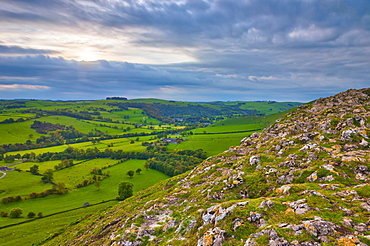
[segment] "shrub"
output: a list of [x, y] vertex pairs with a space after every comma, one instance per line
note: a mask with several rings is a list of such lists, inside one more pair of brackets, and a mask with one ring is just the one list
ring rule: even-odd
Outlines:
[[7, 217], [8, 216], [8, 212], [6, 212], [2, 211], [0, 214], [2, 217]]
[[18, 218], [22, 215], [23, 211], [21, 208], [14, 208], [10, 210], [10, 212], [9, 217], [14, 218]]
[[33, 218], [37, 215], [33, 212], [29, 212], [27, 216], [29, 218]]

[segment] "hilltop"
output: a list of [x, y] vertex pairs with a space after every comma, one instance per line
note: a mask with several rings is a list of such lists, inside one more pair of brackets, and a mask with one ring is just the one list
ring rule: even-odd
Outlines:
[[261, 133], [255, 133], [241, 141], [240, 146], [232, 147], [227, 151], [208, 159], [191, 171], [161, 182], [107, 210], [75, 223], [60, 234], [52, 235], [45, 245], [244, 245], [370, 245], [370, 223], [369, 219], [370, 207], [369, 165], [370, 155], [369, 145], [370, 107], [370, 89], [348, 90], [348, 91], [304, 105], [285, 115]]

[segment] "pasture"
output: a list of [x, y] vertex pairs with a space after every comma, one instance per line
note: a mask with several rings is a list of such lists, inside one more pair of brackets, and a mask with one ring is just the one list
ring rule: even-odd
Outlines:
[[[23, 209], [23, 214], [26, 215], [31, 211], [36, 213], [41, 212], [45, 215], [80, 207], [87, 202], [91, 204], [100, 202], [106, 200], [115, 199], [118, 194], [118, 182], [127, 181], [134, 183], [134, 193], [149, 187], [162, 180], [168, 178], [168, 176], [158, 171], [150, 169], [146, 171], [144, 167], [145, 160], [129, 160], [103, 170], [103, 172], [109, 172], [110, 176], [100, 182], [99, 188], [92, 184], [82, 188], [77, 189], [69, 186], [73, 186], [78, 180], [82, 181], [90, 176], [88, 172], [95, 167], [105, 165], [110, 161], [114, 161], [107, 159], [98, 159], [87, 162], [88, 168], [85, 172], [82, 167], [75, 166], [70, 171], [66, 171], [71, 168], [69, 168], [54, 172], [55, 178], [55, 182], [68, 182], [67, 188], [71, 188], [68, 194], [60, 195], [50, 195], [46, 197], [5, 204], [0, 204], [0, 211], [9, 212], [12, 208], [19, 207]], [[29, 173], [21, 172], [13, 172], [22, 176], [6, 176], [8, 183], [4, 183], [9, 189], [13, 189], [8, 185], [14, 185], [20, 178], [24, 179], [24, 185], [25, 191], [21, 194], [28, 195], [35, 191], [34, 187], [38, 187], [40, 191], [51, 188], [51, 184], [47, 184], [43, 187], [37, 184], [28, 188], [26, 186], [27, 182], [41, 182], [41, 176], [36, 176]], [[25, 217], [14, 219], [15, 218], [0, 217], [0, 226], [2, 226], [27, 220]], [[136, 171], [138, 168], [142, 169], [141, 174], [136, 174], [131, 178], [125, 174], [130, 170]], [[21, 192], [18, 188], [17, 191]]]
[[0, 245], [4, 246], [25, 245], [31, 245], [36, 244], [40, 242], [50, 236], [62, 230], [72, 223], [76, 223], [80, 219], [107, 208], [110, 206], [117, 204], [117, 201], [112, 201], [107, 203], [91, 206], [77, 210], [68, 212], [39, 219], [23, 224], [8, 228], [0, 229]]
[[48, 116], [46, 117], [42, 117], [37, 120], [39, 121], [43, 121], [48, 122], [54, 124], [59, 124], [68, 126], [72, 124], [75, 128], [83, 133], [88, 133], [97, 130], [101, 131], [110, 135], [117, 135], [122, 134], [124, 133], [122, 129], [116, 129], [108, 127], [100, 126], [95, 125], [98, 124], [104, 124], [100, 122], [94, 122], [97, 124], [94, 124], [90, 121], [86, 121], [77, 119], [72, 117], [64, 116]]
[[[23, 172], [13, 171], [9, 171], [5, 177], [0, 180], [0, 199], [11, 196], [16, 196], [20, 195], [22, 197], [28, 196], [30, 193], [37, 192], [41, 192], [47, 189], [53, 188], [51, 184], [45, 184], [41, 182], [41, 176], [33, 175], [31, 173], [22, 171]], [[5, 211], [1, 209], [5, 204], [0, 204], [0, 211]]]
[[4, 124], [0, 124], [0, 145], [4, 144], [25, 143], [27, 139], [34, 140], [38, 138], [43, 134], [41, 134], [37, 133], [36, 130], [30, 128], [30, 127], [33, 123], [33, 121], [24, 121], [26, 122], [21, 122]]
[[160, 121], [156, 120], [158, 119], [151, 118], [145, 115], [141, 109], [129, 108], [131, 110], [123, 111], [115, 111], [111, 113], [110, 112], [110, 117], [112, 117], [112, 119], [118, 119], [123, 120], [121, 119], [125, 117], [128, 118], [123, 121], [127, 122], [130, 122], [134, 124], [149, 124], [150, 122], [153, 124], [160, 124]]
[[201, 149], [207, 153], [207, 156], [212, 156], [218, 154], [227, 150], [231, 146], [236, 146], [240, 144], [240, 140], [248, 136], [254, 132], [245, 132], [243, 133], [217, 134], [208, 134], [190, 135], [185, 137], [186, 141], [184, 141], [179, 144], [169, 144], [168, 147], [169, 150], [180, 149], [187, 149], [194, 150]]

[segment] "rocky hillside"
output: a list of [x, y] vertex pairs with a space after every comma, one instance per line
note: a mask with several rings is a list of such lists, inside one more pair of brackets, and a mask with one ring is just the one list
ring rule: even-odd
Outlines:
[[370, 245], [370, 148], [370, 89], [348, 90], [348, 91], [301, 106], [276, 122], [262, 133], [256, 133], [242, 140], [240, 146], [231, 148], [227, 151], [217, 156], [209, 158], [192, 171], [165, 181], [137, 194], [116, 206], [72, 225], [63, 232], [46, 242], [47, 245], [193, 245], [201, 246], [238, 245], [250, 246], [255, 245]]

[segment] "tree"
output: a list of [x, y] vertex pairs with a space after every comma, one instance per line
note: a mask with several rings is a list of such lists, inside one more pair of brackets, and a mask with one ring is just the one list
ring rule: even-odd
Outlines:
[[132, 170], [131, 170], [127, 172], [127, 174], [131, 179], [132, 177], [133, 176], [135, 172]]
[[94, 184], [97, 188], [97, 190], [100, 190], [100, 181], [98, 180], [97, 179], [94, 183]]
[[147, 161], [144, 166], [147, 171], [149, 170], [149, 163]]
[[10, 210], [10, 212], [9, 217], [14, 218], [18, 218], [22, 215], [23, 211], [21, 208], [14, 208]]
[[30, 172], [35, 175], [40, 173], [38, 172], [39, 170], [39, 166], [37, 165], [33, 165], [35, 166], [30, 167]]
[[43, 217], [43, 213], [41, 212], [40, 212], [36, 215], [39, 217]]
[[139, 168], [135, 171], [137, 172], [135, 173], [140, 175], [140, 172], [143, 170]]
[[51, 183], [53, 179], [53, 174], [55, 172], [51, 169], [47, 169], [43, 174], [42, 181], [46, 183]]
[[133, 194], [133, 188], [134, 184], [130, 182], [124, 181], [120, 183], [119, 182], [118, 193], [118, 199], [122, 199], [122, 200], [132, 196]]
[[10, 163], [14, 162], [14, 156], [10, 155], [11, 156], [7, 156], [4, 158], [4, 162], [6, 163]]

